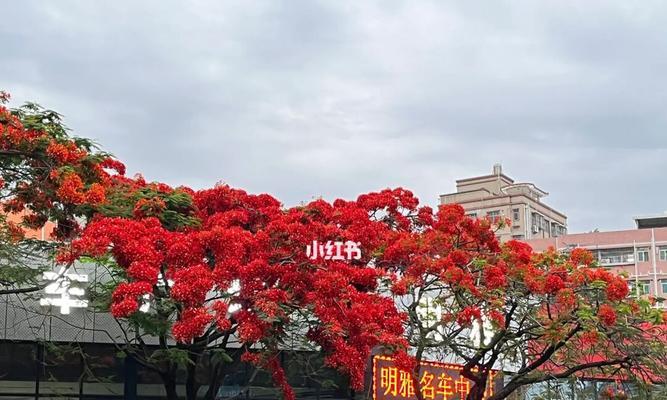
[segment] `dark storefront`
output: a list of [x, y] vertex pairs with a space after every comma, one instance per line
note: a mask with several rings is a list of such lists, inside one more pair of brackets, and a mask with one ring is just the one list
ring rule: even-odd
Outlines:
[[[165, 398], [160, 376], [135, 362], [132, 358], [125, 357], [111, 344], [79, 343], [68, 343], [4, 341], [0, 343], [0, 399], [122, 399], [139, 399], [148, 400]], [[321, 368], [321, 358], [313, 353], [285, 352], [282, 359], [289, 381], [300, 399], [349, 399], [351, 395], [345, 379], [328, 369]], [[276, 399], [278, 395], [267, 373], [238, 360], [237, 351], [230, 350], [234, 362], [228, 364], [228, 371], [216, 396], [217, 399]], [[179, 391], [184, 391], [185, 374], [178, 376]], [[206, 371], [202, 370], [198, 380], [206, 383]], [[303, 372], [311, 368], [316, 364], [319, 371]], [[207, 391], [207, 384], [199, 388], [202, 395]]]
[[[90, 264], [75, 266], [71, 271], [83, 292], [71, 291], [64, 307], [62, 290], [47, 291], [29, 295], [0, 295], [0, 400], [11, 399], [154, 399], [165, 399], [165, 391], [160, 376], [126, 356], [119, 345], [127, 341], [121, 325], [109, 314], [97, 312], [87, 304], [87, 288], [99, 281], [104, 281], [106, 272], [103, 268]], [[323, 365], [319, 354], [297, 348], [281, 352], [281, 363], [299, 399], [349, 399], [351, 395], [346, 379]], [[229, 357], [220, 389], [216, 391], [216, 399], [277, 399], [278, 395], [269, 374], [240, 361], [240, 350], [232, 345], [225, 351]], [[206, 393], [209, 368], [205, 360], [197, 370], [197, 379], [202, 385], [198, 393]], [[185, 371], [177, 371], [177, 391], [184, 395]], [[156, 338], [144, 337], [148, 350], [159, 348]]]

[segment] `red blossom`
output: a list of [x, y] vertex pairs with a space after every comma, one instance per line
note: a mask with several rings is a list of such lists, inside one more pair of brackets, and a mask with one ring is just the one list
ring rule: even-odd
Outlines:
[[627, 282], [623, 278], [619, 277], [614, 277], [608, 281], [606, 289], [607, 297], [610, 301], [619, 301], [624, 299], [628, 296], [629, 292], [629, 288]]
[[95, 205], [105, 202], [106, 196], [105, 189], [103, 185], [99, 183], [93, 183], [85, 194], [85, 198], [86, 202]]
[[135, 280], [140, 281], [145, 281], [153, 285], [157, 283], [159, 272], [160, 274], [159, 268], [153, 265], [140, 261], [136, 261], [131, 263], [127, 271], [128, 276]]
[[613, 326], [616, 322], [617, 318], [616, 312], [613, 307], [607, 304], [604, 304], [599, 307], [598, 316], [603, 325], [609, 326]]
[[58, 196], [66, 203], [79, 204], [83, 203], [85, 200], [85, 196], [83, 192], [84, 186], [83, 182], [80, 176], [72, 173], [67, 173], [62, 179], [59, 187], [57, 191]]
[[133, 298], [127, 297], [129, 298], [124, 298], [120, 301], [116, 302], [111, 305], [111, 310], [112, 315], [116, 318], [124, 318], [129, 316], [138, 310], [139, 304], [137, 300]]
[[52, 157], [61, 164], [66, 164], [77, 163], [87, 155], [86, 151], [77, 147], [77, 145], [73, 142], [68, 142], [65, 144], [52, 141], [49, 145], [46, 150], [47, 154]]
[[551, 294], [555, 293], [559, 291], [565, 287], [565, 283], [561, 277], [555, 274], [547, 274], [544, 284], [544, 289], [547, 293], [551, 293]]
[[212, 276], [210, 268], [200, 264], [175, 271], [173, 275], [174, 284], [171, 289], [171, 296], [176, 300], [188, 305], [196, 305], [204, 302], [207, 294], [213, 287], [214, 282]]
[[405, 351], [400, 351], [393, 355], [395, 366], [403, 371], [410, 372], [414, 371], [417, 366], [417, 362], [415, 357], [410, 355]]
[[181, 313], [180, 318], [174, 325], [172, 329], [172, 332], [176, 340], [181, 343], [190, 343], [195, 338], [201, 336], [206, 328], [213, 319], [212, 315], [208, 314], [205, 308], [198, 307], [196, 308], [188, 308]]
[[577, 297], [572, 289], [562, 289], [557, 292], [556, 298], [556, 304], [561, 307], [564, 312], [567, 312], [575, 308], [577, 301]]
[[8, 237], [11, 243], [17, 243], [25, 238], [25, 234], [24, 230], [12, 221], [6, 221], [5, 226], [7, 230]]
[[120, 175], [124, 175], [126, 169], [125, 165], [121, 162], [117, 160], [110, 157], [108, 157], [103, 160], [100, 164], [101, 167], [108, 169], [114, 170]]
[[571, 251], [570, 256], [570, 261], [576, 265], [590, 265], [594, 260], [593, 256], [591, 252], [585, 249], [580, 248], [576, 248]]
[[135, 217], [140, 218], [151, 216], [157, 216], [161, 214], [166, 208], [166, 204], [163, 200], [158, 197], [148, 199], [146, 198], [140, 198], [135, 205], [133, 212]]
[[457, 321], [459, 325], [467, 327], [472, 325], [473, 320], [481, 320], [481, 312], [479, 308], [471, 306], [467, 307], [463, 308], [457, 317]]
[[501, 266], [489, 266], [485, 271], [485, 281], [487, 289], [495, 289], [504, 287], [507, 283], [506, 274], [506, 270]]

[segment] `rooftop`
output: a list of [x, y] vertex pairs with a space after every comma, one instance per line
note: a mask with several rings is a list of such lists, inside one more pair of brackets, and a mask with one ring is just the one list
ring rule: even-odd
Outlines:
[[654, 240], [657, 242], [667, 242], [667, 226], [653, 229], [636, 229], [615, 231], [568, 234], [555, 238], [533, 239], [525, 241], [536, 251], [543, 251], [551, 247], [558, 249], [573, 247], [600, 248], [627, 247], [632, 247], [635, 245], [644, 245], [649, 244]]
[[638, 216], [634, 218], [636, 225], [637, 229], [645, 229], [652, 228], [667, 227], [667, 212], [662, 214], [642, 216]]

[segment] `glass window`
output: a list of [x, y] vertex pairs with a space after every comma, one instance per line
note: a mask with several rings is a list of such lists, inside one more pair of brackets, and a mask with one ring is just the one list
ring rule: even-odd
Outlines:
[[662, 261], [667, 261], [667, 247], [662, 246], [664, 247], [659, 247], [659, 260]]
[[[35, 399], [34, 395], [29, 397], [26, 395], [35, 392], [35, 379], [37, 368], [35, 359], [37, 354], [37, 348], [35, 343], [2, 342], [0, 345], [0, 399]], [[25, 397], [17, 395], [24, 392]]]
[[661, 287], [663, 295], [666, 294], [667, 294], [667, 280], [662, 280], [661, 283]]
[[637, 295], [641, 296], [650, 294], [650, 285], [651, 287], [650, 281], [638, 281], [638, 286], [636, 281], [633, 280], [628, 282], [631, 295]]
[[531, 216], [531, 222], [533, 234], [541, 231], [545, 232], [549, 232], [549, 223], [541, 214], [537, 213], [532, 213]]
[[634, 252], [633, 248], [619, 248], [615, 249], [605, 249], [599, 251], [599, 261], [601, 265], [625, 264], [630, 263], [634, 263]]
[[84, 378], [90, 382], [96, 382], [102, 379], [112, 382], [122, 382], [124, 371], [123, 367], [124, 359], [118, 357], [119, 353], [112, 345], [87, 343], [84, 348], [84, 368], [86, 369]]
[[475, 212], [469, 212], [471, 213], [467, 213], [466, 215], [471, 218], [477, 218], [477, 213]]
[[0, 345], [0, 394], [5, 386], [3, 382], [8, 381], [35, 381], [36, 364], [35, 362], [36, 356], [36, 343], [1, 342]]
[[82, 367], [82, 353], [81, 349], [74, 345], [62, 344], [55, 344], [51, 342], [45, 342], [44, 359], [42, 363], [41, 370], [42, 376], [48, 380], [63, 382], [77, 382], [81, 378], [83, 370]]
[[552, 223], [551, 233], [553, 237], [556, 237], [564, 235], [566, 232], [566, 228], [561, 225], [555, 222]]
[[637, 258], [638, 262], [648, 262], [649, 260], [649, 249], [647, 248], [638, 248], [637, 251]]
[[520, 209], [518, 208], [514, 208], [512, 211], [513, 221], [519, 221], [520, 219]]
[[500, 211], [498, 210], [494, 210], [492, 211], [488, 211], [486, 215], [487, 215], [487, 217], [492, 223], [496, 223], [500, 221]]
[[642, 293], [643, 294], [650, 294], [651, 292], [650, 288], [651, 286], [649, 281], [642, 281], [640, 282]]

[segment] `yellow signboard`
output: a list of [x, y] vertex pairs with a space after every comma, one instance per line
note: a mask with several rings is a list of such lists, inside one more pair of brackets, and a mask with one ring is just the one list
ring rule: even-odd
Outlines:
[[[473, 386], [473, 382], [461, 375], [462, 365], [421, 361], [420, 376], [415, 380], [411, 373], [398, 368], [391, 357], [381, 356], [374, 356], [373, 361], [373, 400], [399, 400], [416, 399], [415, 388], [419, 389], [424, 400], [464, 400]], [[493, 394], [498, 384], [498, 371], [491, 371], [484, 398], [487, 398]]]

